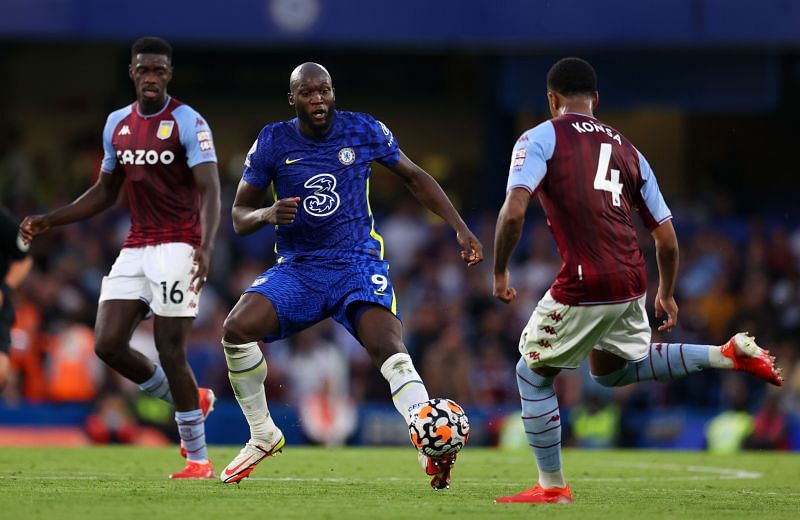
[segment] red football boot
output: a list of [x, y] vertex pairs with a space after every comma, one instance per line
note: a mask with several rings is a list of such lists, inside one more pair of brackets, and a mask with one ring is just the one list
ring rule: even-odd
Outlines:
[[425, 470], [426, 474], [432, 477], [430, 484], [434, 490], [446, 489], [449, 488], [451, 477], [451, 470], [456, 461], [456, 454], [439, 457], [431, 457], [419, 452], [418, 456], [420, 463]]
[[185, 468], [181, 471], [170, 475], [169, 479], [214, 479], [215, 475], [213, 467], [210, 461], [202, 463], [187, 460]]
[[746, 333], [741, 332], [734, 335], [721, 349], [722, 354], [732, 360], [734, 369], [749, 373], [776, 386], [783, 386], [782, 369], [775, 365], [775, 357], [769, 355], [769, 351], [761, 348], [757, 345], [753, 337]]
[[543, 488], [538, 482], [537, 485], [531, 488], [514, 495], [506, 496], [496, 499], [495, 503], [542, 503], [565, 504], [573, 504], [573, 499], [568, 484], [561, 488], [556, 487], [550, 488]]

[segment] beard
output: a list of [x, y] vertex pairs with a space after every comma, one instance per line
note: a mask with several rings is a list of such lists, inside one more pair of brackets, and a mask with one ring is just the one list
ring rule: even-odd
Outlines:
[[314, 131], [314, 133], [321, 136], [326, 133], [332, 125], [336, 112], [335, 105], [331, 105], [328, 109], [325, 120], [322, 122], [318, 122], [313, 119], [310, 114], [304, 111], [296, 111], [296, 114], [299, 120]]

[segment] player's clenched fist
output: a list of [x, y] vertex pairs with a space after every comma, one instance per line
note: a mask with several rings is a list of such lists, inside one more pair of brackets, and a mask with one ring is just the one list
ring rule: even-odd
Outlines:
[[468, 266], [473, 266], [481, 262], [483, 258], [482, 245], [475, 235], [468, 229], [457, 231], [457, 239], [462, 248], [461, 255], [462, 259], [466, 262]]
[[263, 219], [270, 224], [277, 225], [293, 223], [298, 211], [298, 204], [302, 198], [298, 197], [291, 197], [276, 201], [272, 206], [263, 209]]
[[50, 227], [50, 223], [44, 215], [33, 215], [25, 218], [20, 226], [20, 231], [23, 238], [27, 243], [30, 243], [34, 237], [47, 231]]
[[517, 293], [515, 288], [509, 286], [509, 272], [507, 270], [502, 273], [494, 273], [493, 294], [496, 298], [505, 303], [511, 303], [516, 297]]

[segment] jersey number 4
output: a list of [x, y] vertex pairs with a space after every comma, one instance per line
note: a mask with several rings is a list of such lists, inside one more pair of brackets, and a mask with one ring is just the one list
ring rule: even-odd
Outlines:
[[612, 194], [612, 204], [617, 207], [621, 205], [621, 196], [623, 185], [619, 180], [620, 174], [620, 170], [616, 169], [610, 169], [610, 180], [606, 177], [609, 167], [612, 150], [612, 145], [609, 143], [601, 143], [597, 169], [593, 187], [597, 190], [607, 191]]

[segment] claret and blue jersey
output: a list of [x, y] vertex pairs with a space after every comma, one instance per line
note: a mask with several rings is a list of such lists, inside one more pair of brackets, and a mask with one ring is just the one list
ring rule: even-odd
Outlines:
[[320, 139], [313, 139], [301, 133], [297, 119], [270, 124], [263, 128], [247, 156], [243, 178], [249, 185], [264, 190], [272, 184], [277, 198], [300, 197], [299, 211], [294, 223], [278, 226], [276, 248], [280, 257], [307, 256], [338, 257], [352, 254], [383, 258], [384, 247], [383, 240], [376, 228], [369, 201], [369, 185], [372, 160], [391, 168], [396, 165], [400, 157], [400, 150], [392, 133], [385, 125], [368, 114], [352, 112], [336, 111], [330, 131]]
[[211, 131], [207, 123], [198, 112], [172, 97], [168, 97], [164, 108], [155, 114], [143, 115], [138, 110], [137, 102], [109, 114], [103, 133], [104, 155], [100, 171], [108, 175], [124, 175], [127, 184], [125, 192], [131, 213], [131, 231], [122, 247], [140, 247], [172, 242], [183, 242], [199, 247], [201, 238], [200, 217], [200, 195], [193, 176], [192, 168], [202, 163], [217, 161]]
[[616, 303], [639, 298], [646, 290], [645, 267], [631, 218], [631, 211], [636, 209], [650, 231], [673, 217], [663, 198], [653, 171], [643, 155], [615, 129], [588, 115], [569, 113], [542, 123], [522, 134], [514, 147], [506, 190], [522, 188], [539, 197], [562, 259], [561, 269], [550, 291], [556, 301], [569, 305], [586, 305]]

